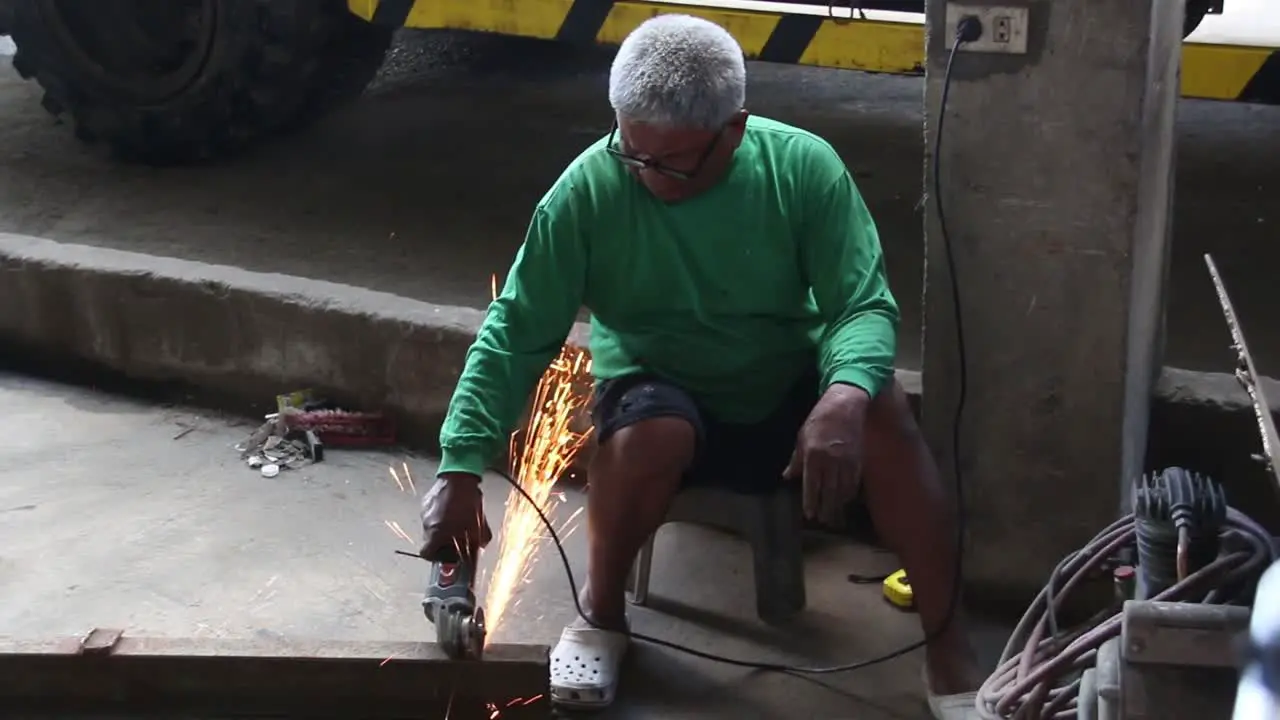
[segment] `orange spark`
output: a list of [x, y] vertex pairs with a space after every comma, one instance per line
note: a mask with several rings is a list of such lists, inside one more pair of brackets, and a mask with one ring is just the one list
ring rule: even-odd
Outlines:
[[401, 492], [405, 492], [406, 488], [404, 484], [401, 480], [395, 468], [389, 466], [389, 470], [390, 474]]
[[404, 540], [410, 544], [414, 544], [413, 539], [399, 526], [397, 522], [388, 520], [384, 520], [384, 524], [398, 537]]
[[411, 475], [407, 462], [403, 462], [402, 466], [408, 486], [409, 490], [416, 494], [416, 487]]
[[[561, 526], [557, 532], [557, 534], [562, 542], [572, 536], [579, 526], [575, 522], [585, 509], [584, 507], [580, 507], [572, 513]], [[563, 494], [558, 498], [563, 502]], [[545, 538], [551, 539], [549, 532]]]
[[590, 359], [586, 350], [565, 344], [543, 375], [536, 388], [529, 419], [524, 429], [512, 435], [510, 444], [511, 474], [533, 503], [513, 488], [509, 494], [499, 537], [497, 559], [487, 589], [484, 604], [490, 639], [510, 608], [516, 588], [528, 581], [537, 548], [536, 541], [547, 533], [537, 511], [550, 518], [564, 496], [553, 491], [555, 483], [571, 466], [573, 461], [590, 436], [591, 428], [579, 432], [571, 427], [573, 422], [590, 397], [590, 384], [582, 381], [589, 375]]
[[407, 653], [407, 651], [402, 651], [389, 656], [379, 663], [379, 667], [385, 666], [393, 660], [397, 658], [405, 656]]

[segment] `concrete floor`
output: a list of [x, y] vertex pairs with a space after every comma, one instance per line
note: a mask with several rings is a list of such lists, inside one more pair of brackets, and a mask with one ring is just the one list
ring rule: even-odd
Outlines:
[[[0, 372], [0, 541], [0, 635], [38, 636], [81, 635], [93, 626], [122, 627], [136, 634], [207, 637], [276, 634], [357, 640], [430, 640], [433, 634], [418, 605], [426, 567], [392, 551], [412, 548], [385, 526], [392, 520], [416, 538], [417, 502], [391, 479], [387, 467], [408, 461], [421, 489], [433, 472], [433, 462], [397, 452], [330, 451], [323, 463], [267, 479], [243, 465], [232, 447], [250, 432], [254, 423], [179, 405], [162, 405]], [[893, 610], [880, 599], [877, 586], [849, 584], [847, 574], [884, 572], [896, 567], [891, 555], [833, 540], [819, 545], [808, 558], [809, 609], [788, 631], [772, 630], [755, 620], [749, 555], [743, 542], [693, 526], [669, 526], [659, 533], [652, 580], [653, 608], [633, 611], [634, 630], [731, 656], [816, 665], [839, 663], [881, 654], [919, 639], [914, 616]], [[810, 718], [909, 719], [929, 717], [920, 696], [918, 652], [863, 672], [811, 681], [720, 666], [660, 649], [638, 645], [629, 662], [618, 705], [604, 718]], [[560, 564], [547, 547], [495, 640], [552, 644], [574, 613]], [[497, 525], [508, 486], [497, 477], [487, 479], [488, 516]], [[583, 532], [566, 542], [576, 573], [582, 573]], [[980, 640], [991, 664], [999, 630], [984, 630]], [[583, 502], [580, 494], [570, 491], [561, 518]]]
[[[375, 86], [364, 99], [303, 134], [216, 167], [164, 170], [118, 166], [80, 145], [39, 107], [37, 88], [19, 80], [5, 64], [0, 78], [0, 230], [332, 280], [447, 304], [481, 305], [488, 300], [490, 274], [504, 271], [523, 234], [532, 205], [574, 155], [608, 126], [607, 54], [504, 38], [415, 33], [403, 37]], [[1188, 101], [1180, 106], [1176, 227], [1169, 305], [1169, 365], [1230, 372], [1229, 339], [1202, 261], [1204, 251], [1215, 253], [1264, 372], [1280, 376], [1280, 330], [1269, 322], [1280, 243], [1273, 242], [1280, 219], [1280, 108]], [[892, 281], [904, 311], [900, 366], [919, 368], [922, 226], [920, 208], [923, 174], [921, 79], [753, 63], [748, 103], [753, 110], [810, 128], [830, 138], [853, 170], [880, 227]], [[1008, 162], [1033, 162], [1033, 148]]]

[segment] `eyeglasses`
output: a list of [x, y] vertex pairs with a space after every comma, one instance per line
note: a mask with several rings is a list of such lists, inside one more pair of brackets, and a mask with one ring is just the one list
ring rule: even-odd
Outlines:
[[665, 176], [684, 181], [688, 181], [699, 175], [721, 138], [725, 129], [723, 125], [708, 143], [702, 152], [697, 162], [691, 170], [679, 170], [668, 167], [655, 160], [627, 154], [614, 145], [618, 130], [618, 125], [615, 119], [606, 147], [607, 151], [616, 159], [625, 166], [638, 170], [649, 170]]

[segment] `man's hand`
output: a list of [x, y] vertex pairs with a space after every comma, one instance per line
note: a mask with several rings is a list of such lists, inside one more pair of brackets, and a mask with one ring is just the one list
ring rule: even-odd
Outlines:
[[784, 472], [784, 477], [803, 480], [803, 506], [806, 517], [834, 526], [840, 525], [847, 504], [857, 498], [861, 476], [863, 427], [870, 397], [863, 389], [851, 385], [835, 384], [828, 388], [811, 412], [799, 433], [796, 447], [791, 460]]
[[472, 557], [493, 538], [485, 516], [479, 477], [468, 474], [449, 474], [440, 477], [423, 497], [421, 513], [423, 540], [419, 555], [430, 561], [448, 560], [459, 555]]

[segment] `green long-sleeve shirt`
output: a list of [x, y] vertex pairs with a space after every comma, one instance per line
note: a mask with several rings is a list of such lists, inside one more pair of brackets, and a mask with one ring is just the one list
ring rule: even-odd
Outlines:
[[849, 382], [875, 395], [892, 375], [899, 310], [889, 289], [876, 227], [851, 177], [835, 150], [818, 136], [783, 123], [752, 116], [727, 176], [709, 191], [675, 205], [658, 201], [606, 151], [604, 137], [576, 158], [537, 205], [524, 242], [468, 353], [442, 429], [440, 472], [479, 473], [505, 443], [539, 377], [561, 347], [582, 305], [592, 312], [590, 348], [595, 376], [604, 379], [642, 370], [670, 379], [693, 395], [705, 411], [726, 422], [752, 422], [766, 417], [816, 361], [824, 385]]

